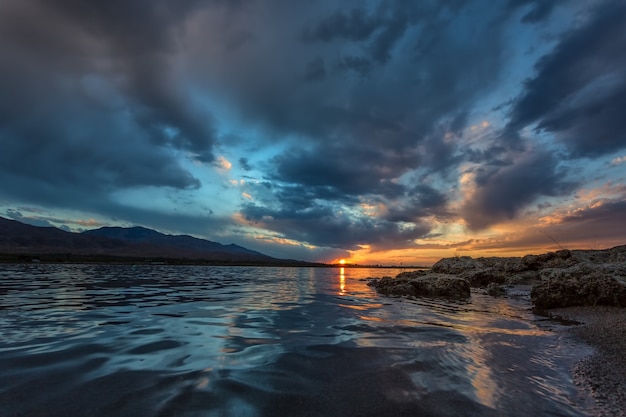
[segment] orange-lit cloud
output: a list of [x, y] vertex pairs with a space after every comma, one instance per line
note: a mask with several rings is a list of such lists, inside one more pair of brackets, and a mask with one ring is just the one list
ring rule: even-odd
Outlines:
[[[606, 184], [602, 187], [580, 191], [578, 199], [573, 200], [569, 205], [552, 207], [548, 205], [536, 210], [530, 210], [511, 220], [504, 221], [479, 232], [468, 230], [462, 220], [449, 223], [443, 223], [436, 227], [433, 236], [415, 241], [415, 246], [403, 249], [376, 251], [365, 245], [357, 250], [350, 251], [349, 263], [362, 264], [402, 265], [407, 266], [421, 265], [428, 266], [442, 258], [467, 255], [472, 257], [495, 256], [521, 256], [531, 253], [542, 253], [566, 248], [571, 249], [602, 249], [626, 243], [626, 224], [623, 220], [623, 212], [626, 212], [626, 187], [619, 184]], [[469, 186], [471, 185], [470, 176], [460, 180]], [[472, 192], [468, 187], [465, 192]]]
[[483, 130], [488, 128], [491, 126], [489, 122], [487, 121], [481, 121], [480, 123], [470, 126], [470, 131], [471, 131]]
[[232, 186], [241, 186], [245, 185], [246, 181], [243, 179], [238, 180], [234, 179], [232, 179], [228, 181]]
[[625, 162], [626, 162], [626, 156], [624, 156], [615, 158], [611, 161], [611, 165], [612, 165], [616, 166], [621, 164]]
[[219, 156], [215, 162], [216, 167], [219, 169], [227, 171], [231, 169], [232, 167], [232, 163], [225, 158], [224, 156]]
[[88, 227], [100, 227], [105, 225], [105, 224], [92, 218], [88, 219], [78, 219], [71, 221], [65, 221], [65, 223], [72, 223], [83, 226]]
[[365, 216], [372, 217], [380, 217], [385, 215], [389, 211], [386, 205], [382, 203], [378, 203], [374, 204], [366, 202], [362, 202], [360, 205], [361, 211]]
[[254, 236], [255, 241], [256, 240], [262, 241], [266, 242], [280, 245], [293, 246], [302, 246], [307, 247], [312, 249], [316, 247], [315, 246], [304, 244], [301, 242], [290, 239], [284, 238], [285, 237], [274, 236], [266, 234], [258, 234]]

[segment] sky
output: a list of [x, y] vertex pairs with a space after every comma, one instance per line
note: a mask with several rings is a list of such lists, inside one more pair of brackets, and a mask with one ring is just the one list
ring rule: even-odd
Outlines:
[[188, 234], [226, 244], [234, 243], [277, 257], [311, 261], [395, 265], [427, 265], [447, 256], [512, 256], [569, 248], [603, 249], [626, 242], [626, 2], [594, 0], [351, 0], [347, 1], [239, 0], [4, 0], [0, 8], [0, 216], [32, 224], [80, 231], [105, 226], [144, 226], [170, 234]]

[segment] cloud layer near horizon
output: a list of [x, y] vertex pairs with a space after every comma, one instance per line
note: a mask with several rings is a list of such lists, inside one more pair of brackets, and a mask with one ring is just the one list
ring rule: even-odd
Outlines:
[[[0, 4], [0, 89], [4, 92], [0, 99], [0, 198], [6, 206], [26, 205], [83, 211], [111, 219], [212, 236], [211, 232], [248, 242], [261, 233], [264, 242], [284, 238], [310, 252], [312, 246], [340, 250], [383, 250], [417, 248], [419, 242], [445, 238], [447, 227], [458, 224], [474, 234], [520, 219], [535, 223], [568, 209], [588, 207], [579, 222], [621, 207], [626, 198], [623, 190], [581, 201], [581, 191], [625, 180], [624, 164], [606, 165], [626, 149], [626, 55], [626, 6], [621, 0], [600, 2], [511, 0], [495, 4], [486, 1], [410, 2], [395, 0], [332, 2], [292, 2], [283, 0], [197, 1], [112, 1], [100, 2], [30, 0]], [[130, 200], [137, 190], [156, 190], [172, 203], [154, 207]], [[242, 197], [220, 205], [207, 196], [223, 194], [228, 181], [239, 184]], [[206, 176], [209, 168], [226, 177], [221, 184]], [[564, 216], [559, 227], [577, 220]], [[187, 211], [180, 199], [189, 199]], [[600, 173], [593, 167], [610, 167]]]

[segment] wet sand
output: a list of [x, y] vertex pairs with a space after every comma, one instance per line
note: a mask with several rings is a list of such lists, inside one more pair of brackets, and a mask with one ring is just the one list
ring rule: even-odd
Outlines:
[[590, 406], [594, 416], [626, 417], [626, 308], [614, 307], [571, 307], [551, 310], [552, 315], [580, 322], [583, 324], [570, 327], [568, 331], [593, 347], [595, 351], [594, 355], [584, 359], [577, 364], [574, 369], [574, 381], [580, 389], [582, 394], [590, 398]]

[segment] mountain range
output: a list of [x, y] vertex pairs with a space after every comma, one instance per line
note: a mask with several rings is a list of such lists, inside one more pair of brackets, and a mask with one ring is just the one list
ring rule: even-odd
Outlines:
[[64, 255], [67, 260], [86, 257], [147, 259], [152, 258], [167, 260], [237, 263], [261, 263], [266, 264], [290, 262], [299, 262], [279, 259], [233, 244], [226, 245], [186, 235], [167, 235], [154, 230], [141, 227], [104, 227], [79, 233], [68, 232], [54, 227], [39, 227], [0, 217], [0, 253], [11, 259], [20, 256], [24, 258], [45, 255]]

